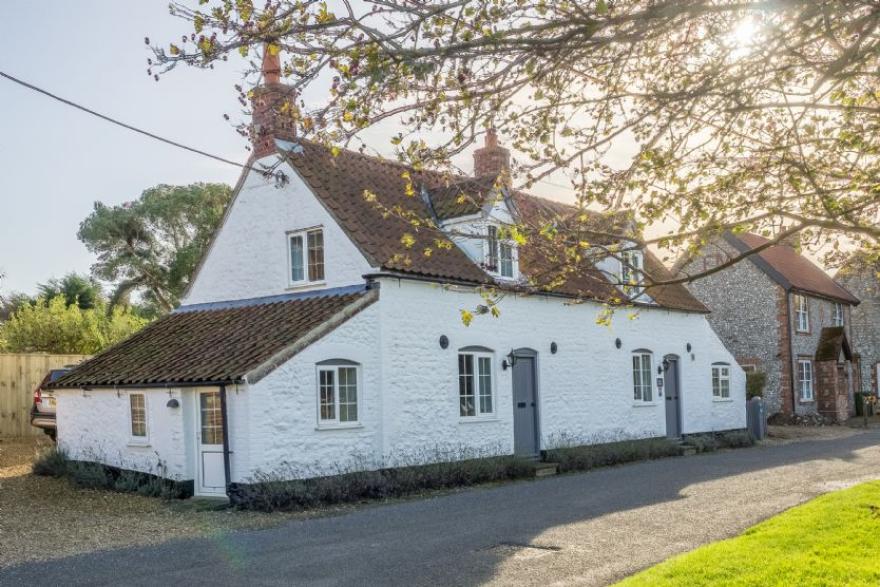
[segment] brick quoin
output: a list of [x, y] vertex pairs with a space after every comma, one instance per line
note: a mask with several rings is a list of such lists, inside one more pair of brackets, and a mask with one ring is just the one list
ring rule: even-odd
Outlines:
[[795, 414], [792, 394], [793, 360], [791, 353], [791, 339], [789, 306], [787, 293], [782, 287], [777, 287], [777, 321], [779, 333], [779, 358], [782, 366], [779, 384], [779, 393], [782, 400], [782, 414]]

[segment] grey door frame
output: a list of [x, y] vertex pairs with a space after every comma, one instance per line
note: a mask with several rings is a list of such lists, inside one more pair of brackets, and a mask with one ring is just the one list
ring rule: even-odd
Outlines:
[[[664, 421], [668, 422], [666, 403], [668, 400], [668, 391], [669, 387], [666, 383], [667, 375], [666, 363], [674, 361], [676, 365], [675, 372], [675, 384], [676, 396], [674, 400], [676, 404], [676, 421], [677, 433], [676, 437], [682, 436], [682, 403], [681, 399], [682, 393], [681, 380], [682, 382], [681, 369], [682, 361], [678, 355], [672, 354], [668, 354], [663, 357], [664, 392], [666, 395], [664, 398], [664, 414], [666, 417]], [[667, 436], [669, 436], [669, 431], [667, 425]]]
[[[537, 350], [525, 347], [512, 350], [514, 361], [521, 357], [533, 359], [533, 386], [535, 402], [535, 406], [533, 411], [535, 436], [534, 441], [534, 445], [536, 448], [536, 454], [540, 456], [541, 448], [540, 440], [541, 436], [540, 425], [541, 420], [540, 415], [540, 393], [539, 360]], [[515, 413], [516, 407], [515, 394], [513, 388], [515, 381], [513, 377], [513, 368], [512, 365], [510, 369], [511, 375], [511, 407]], [[513, 431], [515, 444], [516, 433], [514, 420], [514, 427]]]

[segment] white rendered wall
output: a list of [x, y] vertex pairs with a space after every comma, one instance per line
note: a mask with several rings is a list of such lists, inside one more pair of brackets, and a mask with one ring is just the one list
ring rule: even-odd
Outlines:
[[[381, 452], [381, 375], [379, 309], [377, 302], [363, 310], [314, 344], [308, 347], [258, 382], [251, 384], [245, 392], [249, 410], [249, 434], [238, 443], [250, 447], [246, 458], [240, 449], [235, 456], [240, 466], [233, 468], [232, 477], [234, 481], [247, 481], [255, 472], [272, 472], [283, 468], [303, 476], [335, 473], [339, 469], [363, 458], [373, 461]], [[359, 421], [355, 427], [318, 428], [317, 362], [341, 358], [360, 364], [360, 379], [358, 403]], [[238, 426], [241, 420], [231, 416]]]
[[[246, 390], [251, 411], [248, 464], [234, 467], [233, 480], [245, 481], [254, 473], [285, 469], [305, 475], [333, 473], [366, 458], [372, 466], [408, 464], [458, 447], [463, 455], [513, 453], [513, 415], [511, 371], [502, 371], [500, 362], [512, 348], [531, 348], [538, 351], [540, 431], [543, 449], [565, 440], [582, 443], [665, 435], [665, 400], [655, 392], [655, 401], [648, 405], [633, 403], [631, 350], [645, 348], [654, 352], [655, 368], [666, 354], [680, 356], [683, 434], [745, 428], [745, 376], [701, 315], [646, 308], [632, 321], [627, 310], [618, 311], [610, 328], [594, 324], [600, 307], [593, 304], [567, 305], [564, 300], [538, 297], [504, 298], [501, 318], [477, 317], [469, 328], [460, 323], [459, 310], [479, 304], [479, 297], [471, 290], [459, 293], [432, 284], [381, 279], [380, 300]], [[360, 421], [357, 428], [318, 430], [316, 362], [335, 358], [356, 361], [361, 365]], [[485, 420], [468, 420], [458, 417], [457, 348], [474, 345], [488, 347], [495, 350], [496, 416]], [[711, 386], [711, 363], [730, 362], [732, 375], [730, 401], [713, 401]], [[438, 341], [442, 334], [450, 337], [449, 349], [441, 349]], [[558, 343], [558, 354], [550, 354], [550, 342]], [[688, 342], [693, 346], [694, 359], [685, 352]], [[623, 348], [614, 347], [619, 336]], [[235, 459], [245, 459], [237, 449]]]
[[[193, 480], [193, 471], [188, 459], [190, 442], [181, 393], [176, 390], [158, 389], [135, 390], [92, 389], [87, 391], [77, 390], [56, 390], [57, 408], [58, 444], [72, 459], [101, 462], [112, 466], [155, 474], [160, 474], [160, 461], [166, 469], [166, 476], [176, 480]], [[148, 436], [147, 441], [133, 440], [130, 434], [130, 393], [144, 393], [146, 402]], [[182, 403], [179, 408], [169, 408], [166, 404], [173, 397]]]
[[[362, 276], [371, 270], [368, 262], [292, 168], [285, 163], [281, 169], [291, 179], [287, 185], [276, 189], [274, 179], [267, 179], [254, 172], [249, 173], [207, 255], [185, 300], [183, 305], [243, 299], [363, 283]], [[290, 288], [287, 233], [319, 226], [324, 230], [325, 280], [322, 285]]]

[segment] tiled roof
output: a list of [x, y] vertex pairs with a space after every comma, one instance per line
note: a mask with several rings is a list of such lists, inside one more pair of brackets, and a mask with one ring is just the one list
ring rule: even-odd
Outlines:
[[[850, 304], [858, 304], [859, 300], [817, 266], [790, 246], [783, 244], [777, 244], [769, 247], [756, 254], [755, 264], [786, 289], [793, 289]], [[759, 247], [769, 242], [766, 238], [750, 233], [735, 235], [728, 233], [725, 238], [743, 252]]]
[[[435, 218], [441, 220], [479, 212], [481, 205], [495, 192], [491, 181], [462, 177], [449, 177], [435, 172], [419, 172], [395, 162], [342, 149], [335, 157], [328, 148], [308, 141], [301, 141], [295, 148], [282, 152], [291, 165], [309, 186], [372, 265], [381, 269], [428, 277], [478, 284], [494, 284], [493, 278], [475, 263], [441, 231], [429, 226]], [[552, 292], [568, 296], [606, 301], [622, 295], [594, 266], [564, 275], [564, 283], [553, 284]], [[511, 195], [515, 210], [526, 224], [537, 224], [541, 218], [557, 219], [581, 213], [576, 207], [514, 191]], [[706, 312], [706, 308], [681, 285], [651, 288], [649, 293], [659, 305], [673, 309]], [[537, 282], [537, 289], [548, 291], [547, 281], [538, 279], [552, 261], [544, 254], [530, 250], [527, 245], [520, 250], [520, 268], [523, 274]], [[672, 276], [653, 255], [646, 251], [645, 269], [666, 279]], [[416, 190], [425, 188], [429, 194], [428, 202], [418, 195], [407, 196], [404, 172], [409, 173]], [[597, 229], [611, 230], [613, 221], [603, 214], [586, 212], [595, 218]], [[423, 222], [417, 229], [405, 219], [406, 214]], [[405, 234], [415, 241], [407, 248], [401, 243]], [[375, 195], [378, 202], [371, 202], [364, 198], [365, 190]], [[384, 210], [395, 208], [399, 211], [388, 215]]]
[[224, 304], [206, 304], [192, 309], [182, 308], [157, 320], [131, 337], [83, 363], [70, 373], [54, 382], [53, 387], [63, 388], [99, 386], [149, 385], [217, 383], [239, 381], [248, 374], [251, 382], [269, 370], [263, 367], [291, 357], [298, 350], [297, 343], [318, 338], [376, 299], [376, 292], [362, 289], [356, 292], [345, 291], [334, 294], [331, 290], [318, 295], [297, 295]]

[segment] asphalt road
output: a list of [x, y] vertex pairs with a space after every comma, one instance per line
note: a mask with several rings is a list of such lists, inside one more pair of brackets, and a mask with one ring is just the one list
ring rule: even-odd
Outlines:
[[0, 585], [478, 585], [602, 585], [701, 544], [736, 534], [752, 524], [823, 492], [880, 477], [880, 430], [845, 438], [803, 442], [648, 462], [578, 474], [463, 491], [440, 497], [367, 507], [344, 515], [291, 522], [277, 528], [91, 554], [9, 568], [0, 573]]

